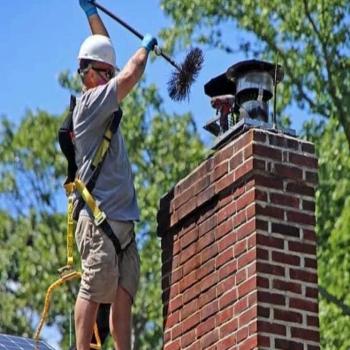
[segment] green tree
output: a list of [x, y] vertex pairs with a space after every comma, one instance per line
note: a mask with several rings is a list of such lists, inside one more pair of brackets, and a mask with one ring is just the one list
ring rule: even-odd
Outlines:
[[[0, 290], [1, 294], [0, 313], [0, 331], [31, 336], [43, 306], [46, 289], [58, 276], [56, 270], [65, 264], [65, 212], [65, 199], [62, 186], [65, 173], [65, 161], [59, 150], [56, 138], [58, 127], [62, 121], [63, 116], [53, 116], [43, 111], [33, 112], [28, 111], [18, 127], [12, 124], [4, 116], [1, 120], [0, 139], [0, 184], [1, 212], [0, 237], [3, 243], [0, 249]], [[140, 288], [136, 299], [134, 321], [135, 349], [156, 349], [161, 347], [162, 339], [161, 269], [159, 240], [156, 235], [156, 216], [159, 199], [166, 192], [183, 176], [191, 170], [203, 156], [204, 149], [196, 130], [191, 114], [177, 115], [170, 115], [165, 111], [162, 100], [155, 86], [147, 86], [143, 83], [123, 103], [124, 116], [121, 124], [135, 176], [135, 184], [141, 211], [141, 219], [137, 229], [137, 237], [142, 263], [142, 272]], [[77, 289], [77, 283], [69, 283], [54, 293], [54, 304], [51, 308], [49, 322], [58, 326], [63, 337], [62, 347], [67, 349], [69, 330], [69, 315]], [[67, 72], [60, 76], [61, 84], [72, 91], [79, 89], [79, 81]]]
[[[184, 0], [180, 2], [173, 0], [161, 0], [164, 12], [172, 18], [174, 25], [162, 32], [168, 50], [178, 51], [190, 44], [196, 43], [234, 55], [238, 52], [245, 53], [247, 57], [279, 62], [284, 68], [285, 74], [280, 102], [281, 111], [287, 107], [295, 104], [314, 118], [304, 125], [304, 136], [315, 142], [319, 158], [320, 170], [319, 176], [320, 184], [317, 194], [317, 224], [319, 271], [321, 291], [320, 309], [322, 345], [324, 349], [349, 349], [349, 286], [350, 261], [347, 244], [350, 238], [348, 227], [350, 214], [349, 201], [349, 181], [350, 109], [350, 30], [350, 2], [343, 0], [317, 1], [318, 0], [280, 1], [258, 1]], [[232, 28], [235, 40], [227, 41], [233, 35], [227, 35], [226, 28]]]

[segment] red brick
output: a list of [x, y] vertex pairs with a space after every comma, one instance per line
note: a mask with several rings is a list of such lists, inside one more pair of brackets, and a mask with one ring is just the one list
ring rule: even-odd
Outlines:
[[290, 298], [289, 303], [289, 307], [295, 309], [317, 313], [318, 311], [318, 306], [317, 302], [312, 301], [303, 299], [295, 298]]
[[234, 173], [234, 177], [236, 181], [246, 175], [254, 169], [253, 166], [253, 159], [251, 158], [245, 161], [245, 162], [235, 169]]
[[273, 305], [286, 305], [286, 299], [285, 295], [280, 294], [276, 293], [272, 293], [265, 291], [258, 291], [258, 299], [259, 303], [267, 303]]
[[258, 334], [258, 345], [261, 347], [265, 347], [270, 348], [270, 338], [267, 336], [263, 336], [265, 335]]
[[274, 166], [273, 173], [280, 177], [292, 179], [298, 181], [302, 180], [303, 176], [303, 172], [300, 168], [292, 166], [289, 166], [281, 164], [275, 164]]
[[318, 297], [318, 292], [319, 294], [318, 288], [306, 287], [305, 297], [306, 296], [308, 298], [312, 298], [317, 299]]
[[[233, 247], [229, 247], [229, 248], [225, 250], [216, 257], [215, 261], [215, 265], [216, 269], [218, 269], [223, 265], [229, 261], [231, 261], [234, 257]], [[220, 251], [223, 249], [219, 249]]]
[[256, 224], [255, 219], [251, 219], [251, 220], [245, 223], [238, 228], [236, 230], [237, 240], [239, 241], [248, 236], [255, 231], [256, 227]]
[[216, 316], [216, 324], [219, 326], [225, 323], [233, 318], [233, 307], [229, 307], [225, 309], [224, 310], [219, 312]]
[[279, 233], [283, 235], [284, 236], [289, 236], [293, 237], [300, 238], [300, 229], [297, 227], [290, 224], [287, 225], [279, 223], [272, 223], [272, 227], [271, 225], [272, 231], [274, 233]]
[[274, 262], [291, 265], [297, 266], [301, 266], [300, 265], [301, 260], [299, 256], [293, 255], [288, 252], [286, 253], [277, 251], [273, 251], [272, 254], [272, 259]]
[[252, 190], [251, 190], [243, 195], [244, 196], [239, 197], [236, 202], [237, 206], [237, 211], [239, 211], [244, 208], [246, 207], [254, 201], [255, 197], [255, 192], [253, 188]]
[[236, 272], [237, 270], [237, 262], [238, 261], [234, 260], [230, 262], [221, 267], [218, 271], [219, 275], [219, 279], [222, 280], [228, 276]]
[[230, 158], [235, 153], [234, 149], [234, 145], [229, 145], [217, 152], [216, 153], [214, 156], [214, 165], [216, 166], [222, 162], [223, 162]]
[[198, 299], [195, 299], [190, 302], [184, 305], [180, 312], [181, 316], [181, 321], [182, 321], [187, 318], [187, 317], [191, 315], [196, 311], [197, 311], [199, 302], [198, 303]]
[[210, 231], [217, 225], [217, 216], [215, 215], [213, 215], [200, 224], [198, 228], [199, 230], [199, 236], [201, 236]]
[[178, 295], [176, 298], [171, 300], [169, 304], [169, 312], [172, 313], [181, 307], [182, 307], [183, 303], [183, 300], [182, 295]]
[[299, 242], [289, 241], [288, 243], [288, 247], [290, 251], [291, 251], [308, 254], [315, 256], [316, 254], [316, 245], [312, 244], [308, 244], [303, 242]]
[[257, 308], [257, 306], [256, 305], [244, 312], [239, 316], [239, 326], [246, 325], [250, 323], [250, 322], [258, 317]]
[[206, 305], [218, 297], [216, 291], [218, 289], [214, 286], [208, 290], [204, 293], [200, 294], [199, 299], [199, 308], [201, 308]]
[[238, 269], [245, 267], [251, 263], [256, 260], [256, 249], [254, 248], [246, 252], [238, 258]]
[[254, 336], [251, 336], [243, 342], [243, 343], [239, 345], [239, 350], [247, 350], [256, 349], [256, 348], [258, 345], [258, 339], [257, 335], [252, 335]]
[[242, 327], [244, 328], [240, 328], [237, 333], [237, 342], [238, 344], [242, 342], [242, 341], [248, 337], [249, 333], [249, 327]]
[[226, 220], [230, 218], [236, 211], [236, 202], [234, 201], [228, 204], [218, 212], [217, 217], [217, 223], [221, 223], [221, 222]]
[[240, 152], [236, 154], [230, 159], [230, 168], [229, 168], [231, 171], [236, 169], [239, 165], [243, 163], [243, 158], [244, 160], [243, 153], [244, 152]]
[[172, 313], [165, 318], [164, 321], [164, 326], [166, 329], [170, 329], [171, 328], [175, 325], [180, 321], [180, 311], [176, 311], [175, 313]]
[[315, 196], [315, 192], [314, 188], [309, 186], [298, 183], [294, 183], [294, 182], [292, 183], [288, 183], [286, 187], [286, 191], [289, 192], [303, 195], [313, 197]]
[[196, 331], [194, 330], [192, 330], [186, 333], [187, 334], [182, 335], [181, 340], [181, 349], [183, 349], [194, 342], [196, 339]]
[[219, 338], [219, 331], [216, 329], [203, 336], [200, 341], [201, 341], [201, 349], [203, 349], [207, 348], [211, 345], [217, 342]]
[[271, 203], [276, 204], [281, 206], [285, 206], [292, 207], [298, 209], [299, 207], [299, 199], [295, 196], [278, 193], [270, 193], [270, 197]]
[[261, 175], [257, 175], [255, 176], [256, 186], [268, 187], [267, 188], [283, 190], [283, 180], [275, 177], [276, 176], [269, 176], [271, 177]]
[[229, 173], [226, 175], [217, 182], [215, 184], [215, 192], [216, 194], [220, 192], [229, 186], [233, 183], [235, 178], [233, 173]]
[[220, 327], [220, 338], [224, 338], [229, 335], [233, 333], [237, 330], [238, 326], [238, 323], [236, 318], [232, 319], [228, 322], [224, 324]]
[[233, 346], [236, 344], [236, 338], [235, 334], [232, 334], [227, 337], [223, 339], [222, 338], [218, 344], [217, 343], [216, 350], [232, 350], [237, 349]]
[[229, 163], [228, 161], [224, 161], [224, 162], [215, 167], [211, 174], [211, 182], [214, 182], [220, 178], [228, 172], [228, 167]]
[[277, 349], [290, 350], [290, 349], [297, 350], [304, 350], [304, 346], [303, 343], [299, 343], [297, 342], [284, 339], [280, 339], [279, 338], [275, 339], [275, 346]]
[[304, 213], [292, 211], [287, 211], [287, 220], [291, 222], [295, 222], [301, 224], [310, 225], [315, 226], [316, 222], [315, 221], [315, 216]]
[[203, 191], [199, 193], [196, 197], [196, 206], [199, 207], [205, 203], [213, 199], [215, 195], [215, 186], [213, 185], [211, 185]]
[[225, 279], [220, 281], [217, 285], [217, 289], [216, 287], [218, 297], [229, 290], [233, 289], [235, 286], [236, 281], [235, 280], [235, 274], [232, 274], [232, 275]]
[[311, 143], [302, 143], [302, 151], [307, 153], [314, 154], [315, 152], [315, 146]]
[[165, 344], [164, 346], [164, 350], [180, 350], [181, 348], [181, 344], [179, 339], [170, 343]]
[[199, 338], [208, 333], [214, 329], [216, 325], [216, 320], [215, 322], [216, 317], [214, 316], [213, 316], [203, 321], [199, 324], [199, 325], [197, 329], [197, 335]]
[[217, 313], [219, 309], [219, 302], [216, 300], [215, 300], [204, 306], [203, 307], [200, 311], [200, 317], [201, 321], [203, 321]]
[[282, 239], [269, 236], [266, 236], [262, 234], [258, 233], [257, 236], [257, 242], [258, 244], [263, 246], [275, 248], [279, 249], [283, 249], [284, 247], [284, 240]]
[[182, 272], [183, 270], [183, 275], [186, 275], [197, 269], [200, 265], [201, 263], [201, 259], [199, 254], [197, 254], [195, 255], [183, 265]]
[[203, 292], [210, 288], [212, 286], [217, 283], [218, 278], [217, 277], [217, 273], [212, 273], [212, 274], [206, 277], [202, 280], [200, 282], [200, 288], [201, 292]]
[[279, 220], [284, 220], [284, 209], [283, 209], [279, 207], [267, 205], [263, 205], [259, 203], [257, 203], [256, 206], [256, 211], [257, 215], [260, 215], [272, 218], [281, 219]]
[[303, 322], [303, 318], [301, 313], [291, 311], [291, 310], [274, 309], [273, 313], [275, 321], [276, 320], [284, 321], [286, 322], [301, 323]]
[[257, 264], [257, 270], [260, 274], [261, 273], [278, 276], [285, 276], [285, 267], [272, 264], [270, 264], [265, 262], [257, 261], [256, 266]]
[[253, 147], [253, 151], [254, 155], [262, 156], [262, 157], [271, 159], [279, 161], [282, 161], [282, 154], [280, 149], [262, 145], [258, 144], [254, 144]]
[[258, 332], [268, 333], [273, 334], [286, 336], [286, 326], [280, 324], [274, 323], [272, 323], [265, 321], [258, 320]]
[[195, 244], [192, 244], [180, 252], [180, 264], [183, 264], [197, 253], [197, 249]]
[[193, 314], [181, 323], [182, 325], [182, 332], [185, 333], [191, 329], [192, 329], [200, 323], [200, 312], [197, 312]]
[[308, 314], [307, 319], [307, 325], [311, 327], [319, 327], [319, 320], [318, 316], [309, 316]]
[[317, 169], [317, 159], [313, 157], [312, 157], [290, 152], [292, 153], [289, 154], [289, 160], [290, 162], [300, 166], [302, 166], [315, 169], [316, 167]]
[[238, 288], [238, 294], [239, 298], [240, 298], [248, 294], [256, 289], [257, 285], [256, 277], [254, 276], [248, 280], [241, 284]]
[[291, 335], [294, 339], [295, 338], [301, 339], [305, 341], [306, 340], [315, 342], [319, 342], [320, 340], [320, 336], [318, 331], [303, 329], [305, 328], [300, 328], [292, 327], [291, 330]]
[[196, 279], [199, 280], [200, 280], [209, 274], [211, 274], [215, 269], [215, 259], [213, 259], [208, 261], [200, 267], [197, 273]]
[[298, 140], [289, 138], [290, 137], [276, 135], [274, 134], [270, 134], [268, 135], [269, 139], [269, 144], [275, 146], [297, 150], [299, 149], [299, 144]]
[[304, 211], [308, 211], [314, 213], [315, 211], [315, 202], [313, 201], [303, 200], [302, 203], [302, 208]]
[[215, 244], [209, 246], [202, 251], [200, 255], [201, 257], [202, 264], [209, 260], [217, 255], [218, 255], [218, 246]]
[[223, 222], [218, 226], [216, 228], [215, 232], [216, 236], [216, 240], [218, 240], [222, 237], [229, 233], [233, 228], [233, 222], [232, 218], [228, 218], [227, 220]]
[[298, 280], [306, 282], [313, 283], [317, 284], [317, 273], [313, 272], [309, 272], [301, 269], [290, 269], [289, 273], [291, 279]]
[[236, 289], [235, 289], [228, 291], [226, 294], [222, 295], [219, 299], [219, 309], [221, 310], [225, 309], [228, 305], [232, 305], [237, 299], [238, 298], [238, 294]]
[[292, 293], [301, 294], [302, 292], [302, 288], [301, 283], [292, 282], [275, 279], [273, 281], [273, 288], [278, 290], [292, 292]]
[[180, 239], [180, 243], [181, 249], [183, 249], [193, 242], [195, 242], [198, 238], [198, 227], [195, 227], [190, 231], [183, 235]]

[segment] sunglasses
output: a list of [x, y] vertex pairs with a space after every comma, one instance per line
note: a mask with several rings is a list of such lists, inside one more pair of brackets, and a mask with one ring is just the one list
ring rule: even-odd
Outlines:
[[108, 80], [112, 79], [114, 77], [115, 73], [115, 71], [109, 68], [99, 68], [92, 66], [90, 66], [90, 68], [97, 72], [100, 76], [100, 73], [103, 73]]

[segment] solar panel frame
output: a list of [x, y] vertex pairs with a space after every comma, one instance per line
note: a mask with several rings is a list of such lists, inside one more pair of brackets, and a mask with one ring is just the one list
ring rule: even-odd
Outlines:
[[55, 349], [47, 344], [43, 341], [36, 342], [35, 340], [13, 335], [0, 334], [0, 350], [55, 350]]

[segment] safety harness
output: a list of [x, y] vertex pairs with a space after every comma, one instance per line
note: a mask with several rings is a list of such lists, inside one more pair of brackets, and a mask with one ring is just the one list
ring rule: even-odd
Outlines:
[[[67, 265], [62, 267], [58, 270], [60, 277], [58, 280], [51, 284], [46, 293], [44, 309], [42, 313], [40, 321], [33, 337], [38, 343], [41, 331], [47, 318], [52, 295], [53, 291], [64, 283], [81, 277], [81, 273], [73, 270], [73, 252], [74, 232], [75, 222], [78, 218], [81, 210], [86, 204], [93, 216], [95, 225], [99, 227], [111, 240], [114, 246], [117, 256], [123, 251], [119, 241], [113, 232], [111, 227], [107, 221], [106, 215], [99, 207], [96, 201], [91, 194], [94, 188], [109, 148], [112, 138], [119, 126], [122, 115], [122, 110], [118, 109], [113, 115], [105, 131], [102, 141], [95, 154], [90, 167], [92, 173], [86, 185], [81, 179], [75, 177], [78, 168], [75, 162], [73, 119], [73, 113], [76, 103], [76, 97], [72, 95], [70, 101], [69, 111], [58, 133], [60, 147], [68, 162], [67, 171], [67, 176], [64, 185], [68, 199], [67, 216]], [[96, 344], [90, 344], [90, 348], [100, 350], [101, 344], [97, 325], [95, 322], [94, 329], [94, 335]], [[130, 241], [125, 249], [131, 244], [133, 240]], [[79, 195], [77, 199], [75, 196], [77, 191]]]
[[[108, 150], [113, 136], [117, 130], [122, 116], [122, 110], [118, 109], [113, 115], [105, 131], [102, 141], [95, 154], [90, 167], [91, 175], [86, 184], [80, 179], [76, 178], [77, 166], [75, 162], [74, 140], [73, 121], [73, 113], [76, 103], [76, 97], [72, 95], [68, 114], [59, 130], [58, 136], [60, 147], [68, 162], [67, 173], [67, 177], [64, 185], [68, 199], [68, 226], [73, 232], [74, 228], [73, 222], [77, 220], [80, 212], [86, 203], [94, 219], [94, 224], [102, 230], [111, 240], [118, 256], [122, 251], [120, 243], [107, 220], [106, 215], [101, 209], [92, 195], [92, 192], [95, 186]], [[78, 193], [78, 198], [75, 198], [76, 189]]]

